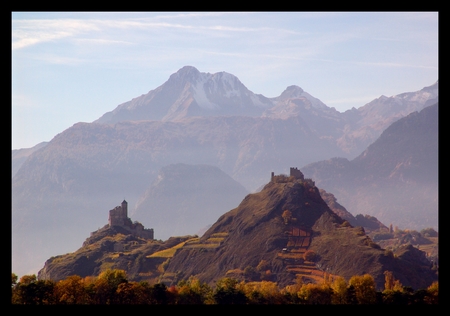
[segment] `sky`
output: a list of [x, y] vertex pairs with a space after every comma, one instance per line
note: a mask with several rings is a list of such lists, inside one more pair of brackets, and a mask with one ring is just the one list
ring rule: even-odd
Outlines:
[[78, 122], [92, 122], [119, 105], [154, 89], [166, 82], [170, 76], [184, 66], [190, 65], [205, 73], [227, 72], [236, 76], [252, 92], [269, 97], [279, 96], [289, 85], [296, 85], [336, 110], [343, 112], [353, 107], [358, 108], [383, 95], [388, 96], [419, 90], [438, 81], [438, 12], [11, 12], [11, 56], [12, 108], [11, 115], [12, 149], [28, 148], [52, 138]]

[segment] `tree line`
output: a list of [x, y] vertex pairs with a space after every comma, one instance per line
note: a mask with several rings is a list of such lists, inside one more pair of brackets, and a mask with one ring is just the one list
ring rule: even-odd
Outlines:
[[268, 281], [254, 282], [247, 282], [225, 277], [218, 280], [214, 288], [194, 277], [181, 281], [177, 285], [167, 286], [162, 283], [149, 284], [145, 281], [128, 281], [125, 270], [110, 269], [103, 272], [97, 277], [82, 277], [75, 275], [56, 282], [51, 280], [38, 280], [35, 275], [25, 275], [18, 280], [17, 276], [12, 272], [12, 304], [41, 305], [75, 304], [92, 305], [129, 304], [172, 304], [176, 305], [191, 304], [201, 305], [206, 304], [325, 304], [397, 304], [404, 305], [427, 304], [438, 304], [438, 282], [435, 282], [425, 289], [414, 290], [410, 287], [403, 286], [399, 281], [395, 279], [390, 271], [385, 271], [385, 285], [382, 291], [376, 290], [376, 284], [373, 277], [368, 274], [351, 277], [348, 282], [342, 277], [331, 278], [327, 276], [322, 283], [315, 284], [303, 282], [301, 278], [296, 279], [296, 283], [280, 289], [275, 282]]

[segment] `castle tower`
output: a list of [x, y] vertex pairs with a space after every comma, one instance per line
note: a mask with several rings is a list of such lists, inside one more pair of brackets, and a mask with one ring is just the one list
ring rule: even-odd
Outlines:
[[123, 218], [127, 218], [128, 217], [127, 212], [127, 205], [128, 205], [126, 200], [123, 200], [122, 204], [121, 202], [122, 212], [122, 216]]
[[304, 176], [302, 172], [297, 168], [295, 167], [291, 167], [290, 170], [290, 176], [295, 177], [293, 178], [304, 180]]

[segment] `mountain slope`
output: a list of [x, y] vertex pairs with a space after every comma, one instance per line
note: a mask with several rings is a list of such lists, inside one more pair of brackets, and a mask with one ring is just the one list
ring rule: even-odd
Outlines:
[[426, 108], [419, 112], [415, 112], [397, 121], [387, 128], [378, 139], [356, 158], [351, 161], [341, 158], [336, 158], [307, 165], [303, 168], [305, 175], [316, 178], [317, 185], [334, 194], [339, 201], [353, 214], [366, 213], [375, 216], [386, 224], [392, 223], [407, 228], [420, 230], [429, 227], [437, 229], [438, 139], [438, 104]]
[[245, 188], [218, 168], [212, 166], [200, 165], [173, 164], [161, 169], [157, 178], [151, 186], [143, 195], [137, 203], [135, 210], [132, 214], [135, 219], [141, 222], [150, 223], [155, 232], [155, 238], [165, 240], [172, 236], [192, 235], [202, 228], [215, 222], [219, 216], [238, 205], [248, 192]]
[[12, 150], [11, 163], [12, 161], [12, 177], [15, 177], [14, 176], [28, 157], [35, 151], [46, 146], [49, 142], [42, 142], [30, 148], [24, 148], [20, 149]]
[[357, 109], [348, 110], [342, 114], [347, 122], [344, 128], [343, 134], [337, 138], [337, 144], [343, 150], [350, 154], [346, 157], [350, 159], [357, 156], [379, 137], [386, 128], [399, 119], [406, 116], [415, 111], [420, 111], [426, 107], [436, 103], [438, 98], [438, 81], [432, 85], [425, 87], [418, 91], [401, 93], [390, 97], [382, 96]]

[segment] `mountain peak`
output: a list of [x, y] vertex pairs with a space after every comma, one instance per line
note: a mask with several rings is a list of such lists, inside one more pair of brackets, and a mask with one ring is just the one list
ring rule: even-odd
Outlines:
[[178, 79], [184, 79], [189, 80], [197, 78], [200, 74], [199, 70], [192, 66], [185, 66], [181, 68], [175, 73], [170, 76], [169, 80]]
[[304, 91], [303, 89], [295, 85], [291, 85], [286, 88], [278, 98], [281, 99], [296, 98], [301, 97]]

